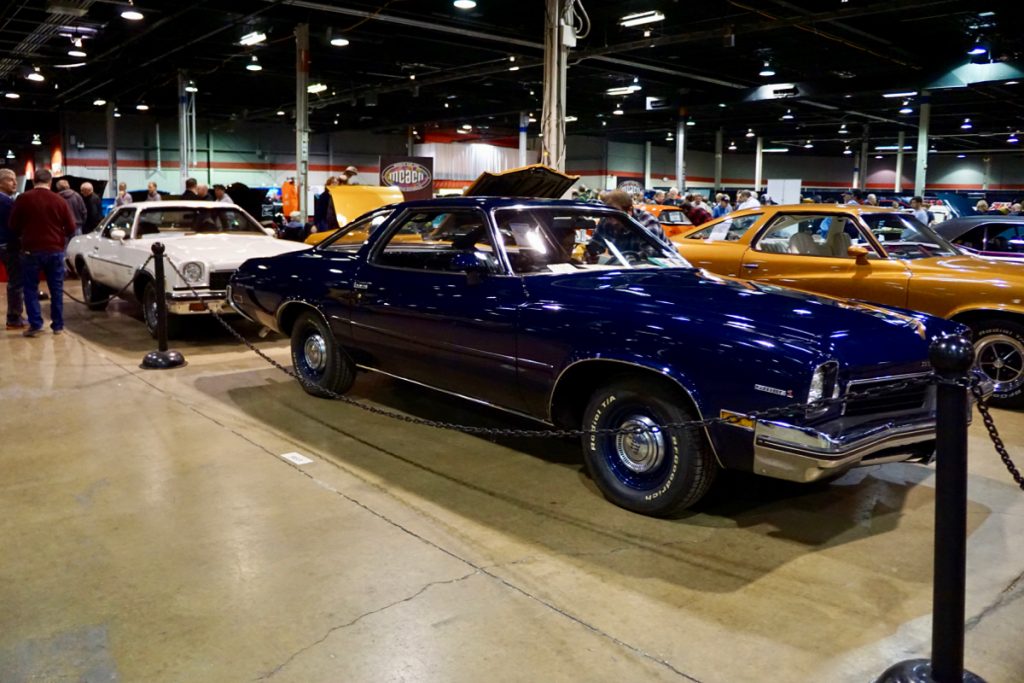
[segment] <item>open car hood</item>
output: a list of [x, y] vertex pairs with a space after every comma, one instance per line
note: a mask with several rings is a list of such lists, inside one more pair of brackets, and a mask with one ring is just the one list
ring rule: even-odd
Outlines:
[[467, 196], [522, 197], [560, 199], [575, 183], [580, 177], [567, 175], [541, 164], [535, 164], [497, 173], [483, 172], [463, 194]]

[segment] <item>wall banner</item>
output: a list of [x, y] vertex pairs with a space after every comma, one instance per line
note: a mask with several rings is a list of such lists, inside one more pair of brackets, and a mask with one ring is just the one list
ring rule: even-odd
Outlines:
[[433, 157], [387, 156], [381, 156], [379, 164], [380, 172], [379, 182], [381, 186], [391, 186], [398, 187], [402, 192], [405, 200], [430, 199], [433, 195]]

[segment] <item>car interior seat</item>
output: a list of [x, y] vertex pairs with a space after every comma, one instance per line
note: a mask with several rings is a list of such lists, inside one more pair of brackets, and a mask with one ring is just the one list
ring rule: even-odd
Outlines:
[[842, 258], [848, 258], [848, 250], [852, 243], [852, 239], [846, 232], [847, 219], [843, 218], [836, 218], [830, 223], [826, 241], [826, 250], [829, 255]]
[[822, 246], [815, 241], [813, 235], [808, 232], [800, 231], [791, 236], [788, 243], [788, 252], [793, 254], [806, 255], [825, 255]]

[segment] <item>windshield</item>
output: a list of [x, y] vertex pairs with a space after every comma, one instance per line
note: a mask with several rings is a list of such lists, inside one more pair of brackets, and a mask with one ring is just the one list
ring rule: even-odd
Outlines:
[[136, 238], [143, 238], [156, 235], [199, 233], [254, 233], [265, 234], [260, 225], [239, 208], [209, 206], [200, 208], [156, 208], [144, 210], [139, 218]]
[[894, 258], [902, 260], [952, 256], [960, 253], [951, 244], [911, 215], [894, 213], [862, 213], [861, 217], [888, 254]]
[[675, 249], [622, 212], [588, 206], [584, 207], [531, 207], [500, 209], [495, 214], [498, 229], [514, 273], [521, 274], [563, 272], [607, 268], [644, 268], [691, 267]]

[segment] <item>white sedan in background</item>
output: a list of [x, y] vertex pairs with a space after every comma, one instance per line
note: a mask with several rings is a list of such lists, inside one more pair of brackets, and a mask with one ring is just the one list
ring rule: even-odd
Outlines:
[[168, 313], [168, 335], [173, 336], [179, 332], [183, 315], [208, 313], [208, 306], [219, 311], [233, 312], [225, 300], [225, 288], [232, 274], [248, 258], [271, 256], [311, 248], [305, 244], [277, 239], [237, 205], [204, 201], [171, 201], [137, 203], [116, 209], [90, 234], [72, 238], [66, 252], [68, 269], [80, 276], [85, 299], [91, 310], [103, 310], [110, 296], [126, 288], [123, 297], [133, 297], [142, 304], [144, 321], [152, 334], [157, 334], [156, 291], [153, 260], [148, 262], [154, 242], [161, 241], [166, 247], [166, 256], [185, 277], [185, 281], [165, 262], [165, 288]]

